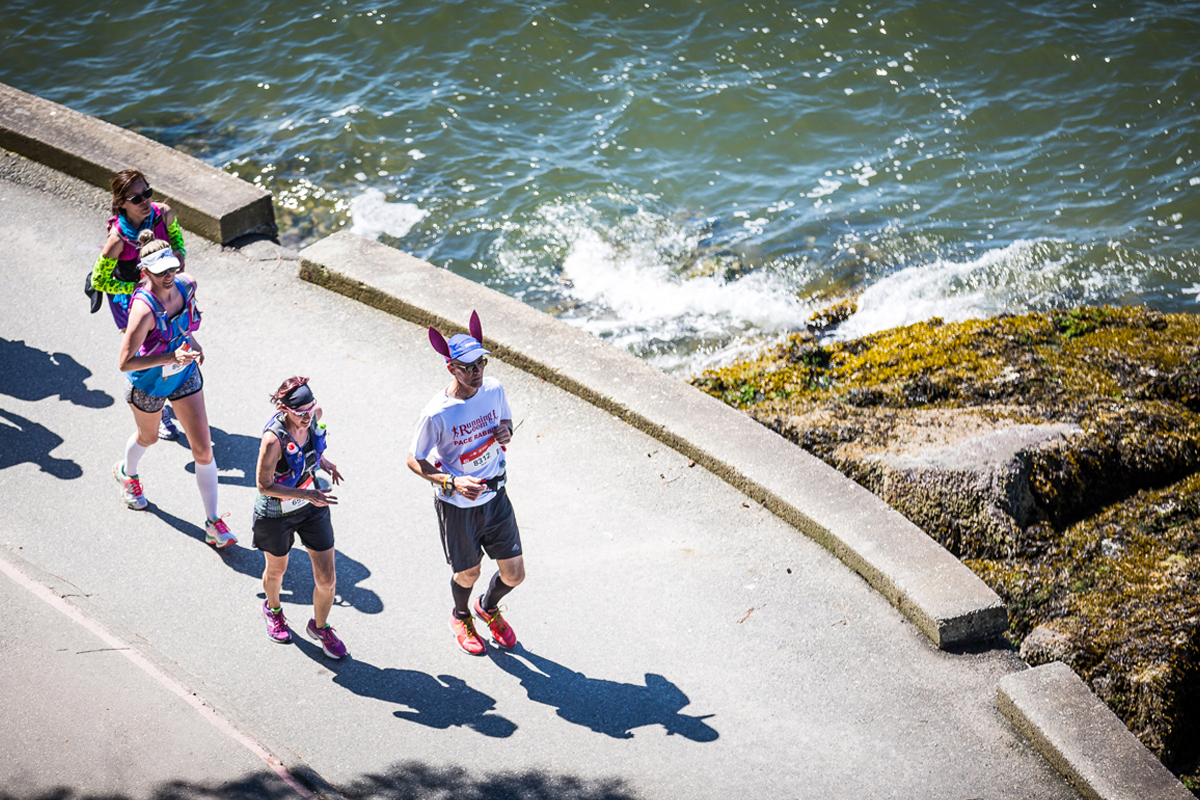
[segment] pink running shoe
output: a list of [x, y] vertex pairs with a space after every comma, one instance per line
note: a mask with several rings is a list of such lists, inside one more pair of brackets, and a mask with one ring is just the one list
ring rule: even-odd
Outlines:
[[135, 510], [144, 510], [148, 504], [144, 496], [138, 476], [128, 477], [124, 471], [124, 460], [115, 463], [113, 467], [113, 475], [121, 486], [120, 495], [122, 499], [129, 508]]
[[506, 649], [510, 649], [517, 644], [517, 638], [511, 626], [503, 619], [499, 608], [489, 613], [482, 608], [481, 597], [477, 597], [474, 601], [472, 608], [476, 616], [487, 625], [496, 644]]
[[266, 620], [268, 636], [274, 641], [278, 643], [288, 643], [291, 639], [291, 633], [283, 613], [282, 608], [273, 611], [268, 607], [267, 602], [264, 600], [262, 612]]
[[205, 539], [206, 543], [213, 546], [217, 549], [222, 549], [232, 544], [236, 544], [238, 540], [229, 530], [221, 517], [213, 520], [207, 520], [205, 524]]
[[317, 628], [314, 619], [310, 619], [306, 629], [307, 635], [312, 639], [321, 643], [324, 652], [329, 658], [339, 659], [347, 654], [347, 648], [336, 635], [333, 628], [327, 624], [322, 628]]
[[452, 613], [450, 621], [450, 628], [456, 639], [458, 646], [465, 652], [471, 655], [483, 655], [486, 650], [485, 642], [475, 631], [473, 618], [460, 619]]

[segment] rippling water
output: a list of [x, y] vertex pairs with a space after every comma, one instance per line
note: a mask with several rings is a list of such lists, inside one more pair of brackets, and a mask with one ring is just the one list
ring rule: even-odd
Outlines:
[[855, 293], [859, 310], [834, 335], [850, 336], [933, 316], [955, 319], [1087, 302], [1148, 303], [1169, 311], [1200, 311], [1200, 117], [1200, 6], [1191, 3], [969, 2], [590, 2], [294, 3], [158, 0], [106, 10], [75, 0], [9, 0], [0, 13], [0, 80], [170, 144], [275, 192], [284, 243], [300, 246], [343, 225], [506, 292], [675, 372], [690, 373], [799, 327], [830, 299]]

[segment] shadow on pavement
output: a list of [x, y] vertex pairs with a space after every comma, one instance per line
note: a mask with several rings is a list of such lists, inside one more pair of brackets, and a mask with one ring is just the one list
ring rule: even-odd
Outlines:
[[[380, 668], [366, 662], [353, 658], [353, 642], [345, 642], [351, 656], [338, 661], [327, 658], [318, 645], [304, 638], [304, 634], [298, 625], [292, 629], [294, 643], [309, 657], [334, 673], [334, 683], [361, 696], [406, 706], [411, 710], [394, 711], [395, 717], [434, 728], [467, 727], [488, 737], [505, 738], [516, 732], [517, 725], [503, 716], [489, 712], [495, 707], [495, 699], [468, 686], [462, 679], [447, 675], [432, 676], [419, 671], [391, 668]], [[393, 795], [366, 794], [352, 796], [389, 797]]]
[[457, 767], [438, 769], [414, 762], [395, 765], [383, 775], [366, 775], [340, 790], [350, 800], [397, 800], [422, 797], [468, 798], [472, 800], [636, 800], [637, 795], [619, 779], [585, 781], [574, 776], [554, 775], [536, 771], [475, 776]]
[[25, 401], [36, 401], [55, 395], [64, 400], [89, 408], [105, 408], [114, 404], [114, 399], [104, 391], [87, 389], [83, 381], [93, 374], [67, 354], [59, 353], [52, 354], [28, 346], [22, 341], [10, 341], [0, 337], [0, 393]]
[[[335, 563], [337, 578], [335, 607], [348, 607], [365, 614], [377, 614], [383, 611], [384, 606], [380, 597], [373, 591], [356, 585], [370, 576], [371, 572], [366, 566], [335, 549]], [[283, 579], [281, 595], [286, 602], [303, 605], [311, 605], [314, 583], [312, 575], [311, 562], [306, 550], [297, 545], [291, 552], [287, 571]], [[252, 534], [248, 532], [248, 536], [244, 541], [248, 548], [251, 544]], [[257, 575], [261, 576], [263, 566], [259, 566]], [[259, 592], [260, 599], [265, 599], [265, 593]], [[259, 554], [258, 559], [262, 564], [262, 558]]]
[[530, 652], [519, 644], [509, 652], [490, 647], [487, 654], [498, 667], [519, 679], [530, 700], [556, 707], [558, 716], [568, 721], [615, 738], [632, 739], [634, 728], [658, 724], [664, 727], [668, 735], [678, 734], [696, 742], [713, 742], [719, 737], [718, 732], [703, 721], [714, 715], [688, 716], [678, 712], [691, 701], [680, 689], [659, 674], [646, 673], [644, 686], [591, 678]]
[[[231, 526], [230, 530], [239, 539], [239, 544], [229, 546], [221, 550], [216, 550], [210, 547], [225, 563], [239, 573], [258, 579], [262, 576], [265, 560], [261, 552], [255, 549], [250, 545], [252, 534], [248, 527]], [[145, 511], [161, 520], [172, 528], [201, 543], [205, 543], [205, 533], [202, 527], [170, 514], [151, 501]], [[203, 517], [202, 511], [197, 517]]]
[[82, 468], [72, 460], [53, 458], [49, 453], [62, 444], [64, 440], [44, 426], [6, 410], [0, 408], [0, 470], [19, 464], [30, 462], [38, 465], [41, 471], [63, 480], [72, 480], [83, 476]]
[[[214, 459], [219, 469], [218, 483], [252, 487], [256, 485], [255, 472], [261, 439], [240, 434], [231, 434], [210, 425], [210, 433], [213, 449]], [[189, 447], [185, 434], [180, 436], [175, 442], [185, 448]], [[185, 468], [190, 473], [195, 474], [195, 462], [189, 462]], [[232, 471], [241, 471], [241, 475], [227, 474]]]
[[[337, 787], [347, 800], [410, 800], [427, 797], [460, 798], [474, 800], [637, 800], [638, 796], [619, 779], [585, 780], [570, 775], [556, 775], [534, 771], [475, 776], [460, 768], [433, 768], [417, 762], [397, 763], [384, 773], [363, 775], [347, 786]], [[297, 795], [275, 776], [259, 774], [227, 782], [207, 784], [173, 781], [161, 784], [149, 795], [137, 794], [150, 800], [293, 800]], [[52, 789], [16, 794], [0, 788], [0, 800], [135, 800], [133, 795], [109, 793], [100, 795], [62, 786]]]

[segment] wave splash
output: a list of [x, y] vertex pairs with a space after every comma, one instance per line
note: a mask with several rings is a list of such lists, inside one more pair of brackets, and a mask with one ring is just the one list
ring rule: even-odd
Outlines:
[[421, 209], [416, 204], [404, 202], [389, 202], [385, 193], [377, 188], [369, 188], [350, 201], [348, 212], [352, 220], [351, 232], [375, 240], [385, 234], [392, 237], [401, 238], [408, 234], [413, 227], [427, 216], [429, 212]]
[[1016, 241], [963, 262], [940, 257], [930, 262], [909, 265], [870, 284], [857, 298], [857, 311], [836, 329], [831, 337], [838, 340], [853, 339], [890, 328], [908, 325], [935, 317], [950, 321], [992, 317], [1002, 313], [1022, 313], [1080, 304], [1112, 302], [1139, 290], [1141, 265], [1125, 263], [1106, 247], [1096, 248], [1047, 239]]
[[[681, 219], [640, 205], [624, 207], [617, 215], [606, 215], [597, 208], [602, 202], [575, 200], [544, 205], [525, 236], [548, 243], [544, 246], [556, 254], [558, 313], [561, 319], [630, 352], [669, 372], [694, 372], [724, 362], [802, 325], [812, 310], [781, 275], [754, 263], [729, 242], [717, 244], [705, 220]], [[511, 247], [500, 262], [511, 261], [516, 254]]]

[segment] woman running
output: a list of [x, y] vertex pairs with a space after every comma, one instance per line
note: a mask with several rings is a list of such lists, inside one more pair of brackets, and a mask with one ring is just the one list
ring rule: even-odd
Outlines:
[[170, 399], [186, 433], [195, 464], [195, 474], [204, 507], [206, 542], [220, 549], [237, 542], [217, 512], [218, 470], [214, 460], [202, 386], [203, 380], [199, 368], [204, 359], [202, 348], [192, 333], [200, 326], [200, 314], [195, 305], [196, 282], [180, 272], [182, 265], [166, 241], [154, 238], [154, 232], [145, 229], [139, 236], [142, 283], [132, 295], [118, 364], [130, 381], [125, 397], [133, 412], [137, 429], [127, 442], [125, 457], [113, 466], [114, 475], [121, 487], [121, 497], [131, 509], [140, 510], [147, 506], [137, 469], [142, 455], [158, 440], [157, 429], [163, 404]]
[[[151, 230], [156, 238], [169, 242], [182, 271], [186, 255], [181, 227], [169, 205], [151, 203], [153, 191], [143, 173], [135, 169], [124, 169], [111, 178], [113, 216], [108, 221], [108, 238], [93, 270], [91, 279], [93, 288], [107, 294], [109, 307], [117, 328], [123, 333], [126, 327], [130, 301], [140, 278], [138, 263], [138, 235], [143, 230]], [[179, 434], [165, 405], [157, 434], [160, 439], [175, 440]]]
[[319, 422], [322, 414], [305, 377], [292, 377], [283, 382], [270, 399], [278, 410], [264, 428], [256, 470], [258, 494], [253, 515], [254, 546], [265, 553], [266, 564], [262, 580], [266, 596], [262, 609], [270, 639], [281, 644], [292, 640], [281, 606], [280, 591], [296, 534], [310, 555], [314, 580], [313, 615], [306, 627], [307, 636], [321, 643], [325, 655], [338, 660], [348, 651], [326, 620], [335, 598], [336, 581], [334, 539], [329, 507], [338, 501], [317, 483], [315, 472], [319, 468], [327, 472], [335, 485], [343, 479], [336, 466], [325, 457], [325, 428]]

